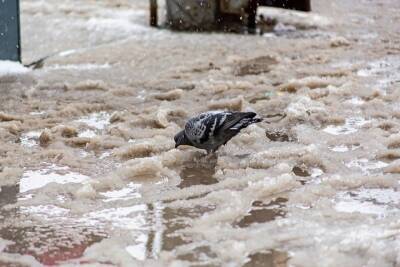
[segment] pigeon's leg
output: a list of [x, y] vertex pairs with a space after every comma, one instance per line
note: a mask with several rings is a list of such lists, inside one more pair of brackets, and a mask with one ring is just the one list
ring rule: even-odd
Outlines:
[[203, 158], [207, 161], [208, 161], [214, 158], [216, 158], [216, 148], [214, 151], [214, 149], [212, 150], [207, 150], [207, 155]]

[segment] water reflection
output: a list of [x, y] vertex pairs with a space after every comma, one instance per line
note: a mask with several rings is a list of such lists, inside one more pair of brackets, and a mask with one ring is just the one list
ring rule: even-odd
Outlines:
[[[0, 228], [0, 235], [3, 239], [15, 242], [7, 246], [4, 252], [32, 256], [41, 263], [45, 265], [78, 262], [87, 248], [107, 237], [123, 233], [129, 242], [125, 249], [135, 260], [157, 259], [163, 250], [171, 251], [190, 242], [179, 232], [190, 225], [190, 220], [196, 218], [211, 210], [211, 207], [197, 206], [186, 208], [170, 208], [167, 203], [159, 202], [123, 206], [125, 202], [141, 198], [136, 184], [130, 184], [125, 190], [113, 191], [103, 193], [104, 203], [111, 203], [118, 200], [119, 205], [114, 207], [107, 204], [108, 208], [91, 211], [78, 216], [69, 209], [47, 204], [32, 206], [23, 206], [13, 209], [4, 210], [4, 205], [16, 203], [22, 197], [28, 200], [29, 194], [20, 194], [33, 187], [27, 185], [44, 176], [58, 177], [57, 182], [71, 171], [58, 166], [57, 173], [53, 172], [53, 168], [42, 173], [35, 172], [41, 177], [28, 177], [25, 172], [19, 185], [1, 187], [0, 196], [1, 212], [3, 216]], [[215, 164], [206, 168], [202, 165], [187, 166], [182, 172], [182, 182], [180, 187], [184, 187], [199, 184], [211, 184], [217, 182], [213, 176]], [[207, 259], [216, 258], [209, 247], [201, 246], [177, 256], [180, 260], [190, 260], [196, 262], [203, 262]], [[32, 221], [30, 225], [23, 222]], [[21, 222], [18, 226], [15, 222]]]
[[274, 251], [268, 252], [260, 252], [253, 254], [249, 256], [250, 260], [242, 267], [284, 267], [288, 266], [287, 262], [289, 259], [287, 253], [273, 250]]
[[75, 229], [62, 226], [41, 226], [19, 227], [9, 226], [1, 229], [0, 234], [3, 239], [12, 240], [13, 244], [8, 245], [3, 252], [10, 253], [14, 253], [24, 255], [30, 255], [36, 258], [41, 263], [45, 265], [53, 265], [61, 262], [67, 260], [78, 258], [82, 256], [86, 248], [93, 244], [102, 240], [105, 236], [105, 234], [97, 233], [89, 228]]
[[247, 227], [255, 223], [263, 223], [275, 220], [276, 218], [285, 216], [286, 214], [285, 207], [285, 203], [289, 200], [283, 197], [279, 197], [273, 200], [266, 204], [260, 201], [253, 202], [251, 211], [238, 222], [237, 225], [242, 228]]
[[218, 183], [218, 180], [215, 178], [213, 176], [215, 172], [216, 161], [212, 160], [206, 163], [201, 163], [187, 164], [183, 169], [180, 174], [182, 180], [178, 187], [181, 188], [189, 187], [195, 185], [208, 185]]
[[0, 207], [2, 208], [4, 205], [16, 203], [17, 201], [17, 194], [18, 194], [20, 189], [18, 184], [14, 185], [3, 186], [1, 187], [0, 196]]
[[[189, 226], [190, 226], [190, 219], [198, 218], [203, 215], [203, 214], [212, 210], [212, 207], [199, 206], [195, 206], [190, 208], [179, 208], [175, 209], [171, 208], [165, 208], [163, 215], [165, 229], [162, 236], [162, 250], [171, 251], [182, 245], [189, 244], [190, 240], [186, 239], [179, 231]], [[217, 257], [207, 246], [194, 247], [191, 251], [181, 255], [178, 255], [178, 259], [187, 261], [196, 262], [206, 262], [210, 259]]]

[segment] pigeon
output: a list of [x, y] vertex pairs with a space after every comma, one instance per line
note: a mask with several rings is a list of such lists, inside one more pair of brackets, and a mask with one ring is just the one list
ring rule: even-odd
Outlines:
[[191, 118], [186, 122], [184, 130], [183, 130], [176, 134], [174, 138], [175, 142], [175, 148], [181, 145], [187, 145], [206, 150], [208, 154], [217, 151], [221, 145], [225, 145], [228, 141], [239, 133], [243, 129], [251, 124], [261, 122], [263, 119], [255, 117], [257, 114], [253, 112], [241, 112], [219, 111], [208, 111]]

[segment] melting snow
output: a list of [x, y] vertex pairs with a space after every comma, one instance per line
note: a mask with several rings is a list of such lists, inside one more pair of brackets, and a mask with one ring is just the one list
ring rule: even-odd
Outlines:
[[400, 204], [400, 192], [396, 191], [392, 189], [381, 189], [377, 188], [375, 189], [362, 189], [357, 191], [351, 192], [341, 192], [337, 194], [335, 208], [337, 211], [344, 212], [350, 212], [348, 213], [356, 212], [368, 214], [374, 214], [379, 215], [381, 218], [391, 212], [397, 212]]
[[340, 135], [351, 134], [357, 132], [360, 127], [372, 121], [368, 120], [363, 119], [365, 118], [358, 117], [355, 117], [351, 118], [347, 118], [344, 125], [335, 126], [337, 125], [330, 125], [326, 127], [323, 131], [333, 135]]
[[32, 131], [25, 133], [21, 135], [21, 145], [27, 147], [33, 147], [37, 145], [37, 142], [41, 134], [41, 131]]
[[141, 186], [141, 184], [128, 183], [127, 187], [126, 187], [120, 190], [117, 190], [100, 193], [102, 195], [106, 197], [107, 199], [103, 200], [106, 202], [118, 200], [127, 200], [135, 198], [140, 198], [141, 194], [137, 191]]
[[79, 64], [61, 65], [57, 64], [44, 68], [47, 70], [89, 70], [106, 69], [112, 67], [107, 63], [105, 64]]
[[98, 130], [103, 130], [109, 124], [110, 114], [109, 114], [106, 112], [103, 111], [98, 113], [93, 113], [87, 116], [85, 116], [77, 120], [77, 122], [81, 122], [86, 124], [90, 127], [94, 128]]
[[0, 60], [0, 77], [3, 76], [12, 75], [23, 74], [29, 72], [30, 70], [22, 65], [21, 63], [17, 62]]
[[385, 167], [389, 164], [382, 161], [373, 161], [369, 160], [366, 158], [362, 158], [360, 159], [353, 160], [348, 163], [346, 163], [346, 166], [350, 168], [357, 168], [361, 169], [364, 174], [368, 174], [372, 171], [370, 170], [380, 169]]

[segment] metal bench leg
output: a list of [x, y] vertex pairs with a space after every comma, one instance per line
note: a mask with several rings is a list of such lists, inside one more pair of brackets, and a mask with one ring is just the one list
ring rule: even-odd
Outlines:
[[155, 27], [159, 26], [158, 25], [158, 18], [157, 11], [158, 7], [157, 4], [157, 0], [150, 0], [150, 26]]
[[249, 34], [250, 33], [256, 33], [256, 16], [258, 4], [258, 0], [249, 0], [248, 12], [248, 20], [247, 25]]

